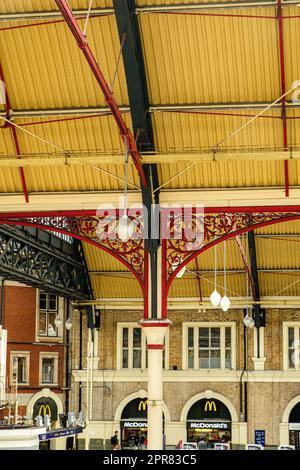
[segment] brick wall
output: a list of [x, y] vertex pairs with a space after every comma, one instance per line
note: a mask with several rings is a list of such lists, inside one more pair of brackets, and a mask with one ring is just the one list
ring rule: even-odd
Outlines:
[[54, 344], [44, 345], [34, 344], [36, 340], [35, 336], [36, 318], [36, 289], [24, 286], [5, 286], [4, 309], [4, 322], [3, 327], [8, 331], [7, 358], [7, 376], [10, 377], [10, 355], [11, 351], [17, 351], [30, 352], [29, 386], [25, 386], [19, 385], [19, 389], [24, 393], [35, 393], [42, 388], [39, 383], [39, 370], [40, 352], [47, 352], [51, 353], [58, 352], [58, 387], [48, 386], [56, 393], [60, 388], [64, 386], [64, 372], [65, 368], [64, 359], [64, 346], [59, 344]]

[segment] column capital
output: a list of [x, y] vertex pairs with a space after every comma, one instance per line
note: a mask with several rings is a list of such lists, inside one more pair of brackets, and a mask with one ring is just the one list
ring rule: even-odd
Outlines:
[[164, 348], [164, 340], [166, 332], [169, 327], [172, 323], [169, 319], [142, 319], [139, 323], [142, 328], [146, 328], [144, 330], [146, 336], [147, 342], [147, 350], [159, 350]]
[[173, 324], [173, 323], [171, 320], [167, 319], [143, 319], [139, 321], [140, 326], [144, 328], [148, 327], [152, 327], [156, 328], [160, 327], [167, 328]]

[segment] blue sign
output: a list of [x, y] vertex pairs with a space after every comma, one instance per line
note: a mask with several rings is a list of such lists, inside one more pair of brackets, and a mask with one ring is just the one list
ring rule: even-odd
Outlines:
[[58, 430], [49, 431], [43, 434], [39, 434], [39, 440], [43, 441], [45, 440], [63, 437], [80, 433], [84, 432], [82, 427], [71, 427], [73, 428], [56, 429]]
[[263, 446], [264, 448], [265, 444], [265, 430], [255, 430], [255, 444], [258, 444]]

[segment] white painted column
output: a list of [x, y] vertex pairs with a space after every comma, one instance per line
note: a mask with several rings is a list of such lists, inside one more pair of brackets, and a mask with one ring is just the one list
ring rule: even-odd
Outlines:
[[144, 331], [147, 339], [148, 361], [148, 450], [162, 450], [163, 421], [162, 409], [163, 405], [163, 359], [164, 339], [167, 330], [172, 323], [170, 320], [155, 319], [151, 320], [141, 320], [140, 324]]
[[2, 327], [0, 324], [0, 400], [5, 400], [6, 390], [6, 365], [7, 345], [7, 330], [2, 329]]

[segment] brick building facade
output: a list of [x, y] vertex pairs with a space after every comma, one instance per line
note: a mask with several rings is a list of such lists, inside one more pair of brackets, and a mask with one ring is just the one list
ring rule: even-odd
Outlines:
[[[12, 403], [17, 402], [17, 413], [20, 417], [25, 416], [32, 419], [38, 414], [51, 414], [52, 426], [57, 426], [59, 421], [59, 414], [64, 412], [66, 408], [66, 396], [64, 388], [66, 384], [66, 350], [64, 325], [65, 313], [65, 300], [37, 289], [20, 284], [16, 282], [5, 281], [4, 286], [2, 309], [2, 328], [7, 331], [6, 377], [1, 377], [2, 385], [5, 381], [5, 398]], [[61, 320], [61, 324], [56, 328], [54, 321], [58, 316]], [[2, 420], [8, 413], [8, 407], [2, 411]]]
[[[181, 439], [186, 442], [191, 436], [189, 429], [189, 414], [192, 406], [205, 400], [222, 402], [230, 413], [230, 442], [237, 446], [255, 442], [255, 430], [263, 430], [265, 434], [265, 445], [270, 446], [293, 443], [299, 446], [297, 426], [293, 424], [295, 431], [291, 434], [292, 427], [289, 423], [291, 412], [300, 401], [299, 345], [296, 341], [293, 351], [295, 359], [293, 364], [288, 361], [291, 348], [287, 335], [295, 334], [299, 341], [300, 311], [293, 309], [274, 308], [266, 310], [266, 327], [259, 330], [259, 352], [257, 344], [257, 330], [244, 327], [244, 312], [241, 308], [224, 313], [217, 310], [169, 310], [169, 317], [172, 322], [166, 342], [164, 380], [164, 400], [165, 432], [168, 445], [174, 445]], [[135, 352], [129, 353], [133, 328], [139, 328], [138, 323], [143, 313], [138, 310], [127, 310], [108, 309], [101, 311], [101, 323], [99, 332], [95, 331], [95, 344], [92, 401], [89, 424], [83, 436], [94, 446], [101, 448], [109, 444], [109, 438], [117, 428], [124, 439], [124, 421], [122, 414], [130, 403], [147, 397], [147, 369], [142, 335]], [[82, 369], [79, 368], [79, 315], [74, 313], [72, 408], [78, 407], [79, 386], [82, 399], [82, 409], [86, 408], [87, 360], [87, 329], [83, 327], [82, 338]], [[222, 344], [218, 353], [221, 357], [212, 367], [202, 367], [199, 359], [191, 356], [193, 361], [199, 360], [198, 367], [193, 367], [188, 358], [189, 350], [194, 349], [199, 356], [204, 353], [194, 344], [189, 348], [188, 337], [201, 341], [201, 335], [213, 330], [214, 334], [219, 334], [224, 344], [224, 335], [231, 335], [228, 357], [223, 358]], [[131, 418], [139, 423], [138, 413]], [[137, 356], [141, 362], [133, 364]], [[124, 327], [126, 335], [126, 345], [124, 341]]]

